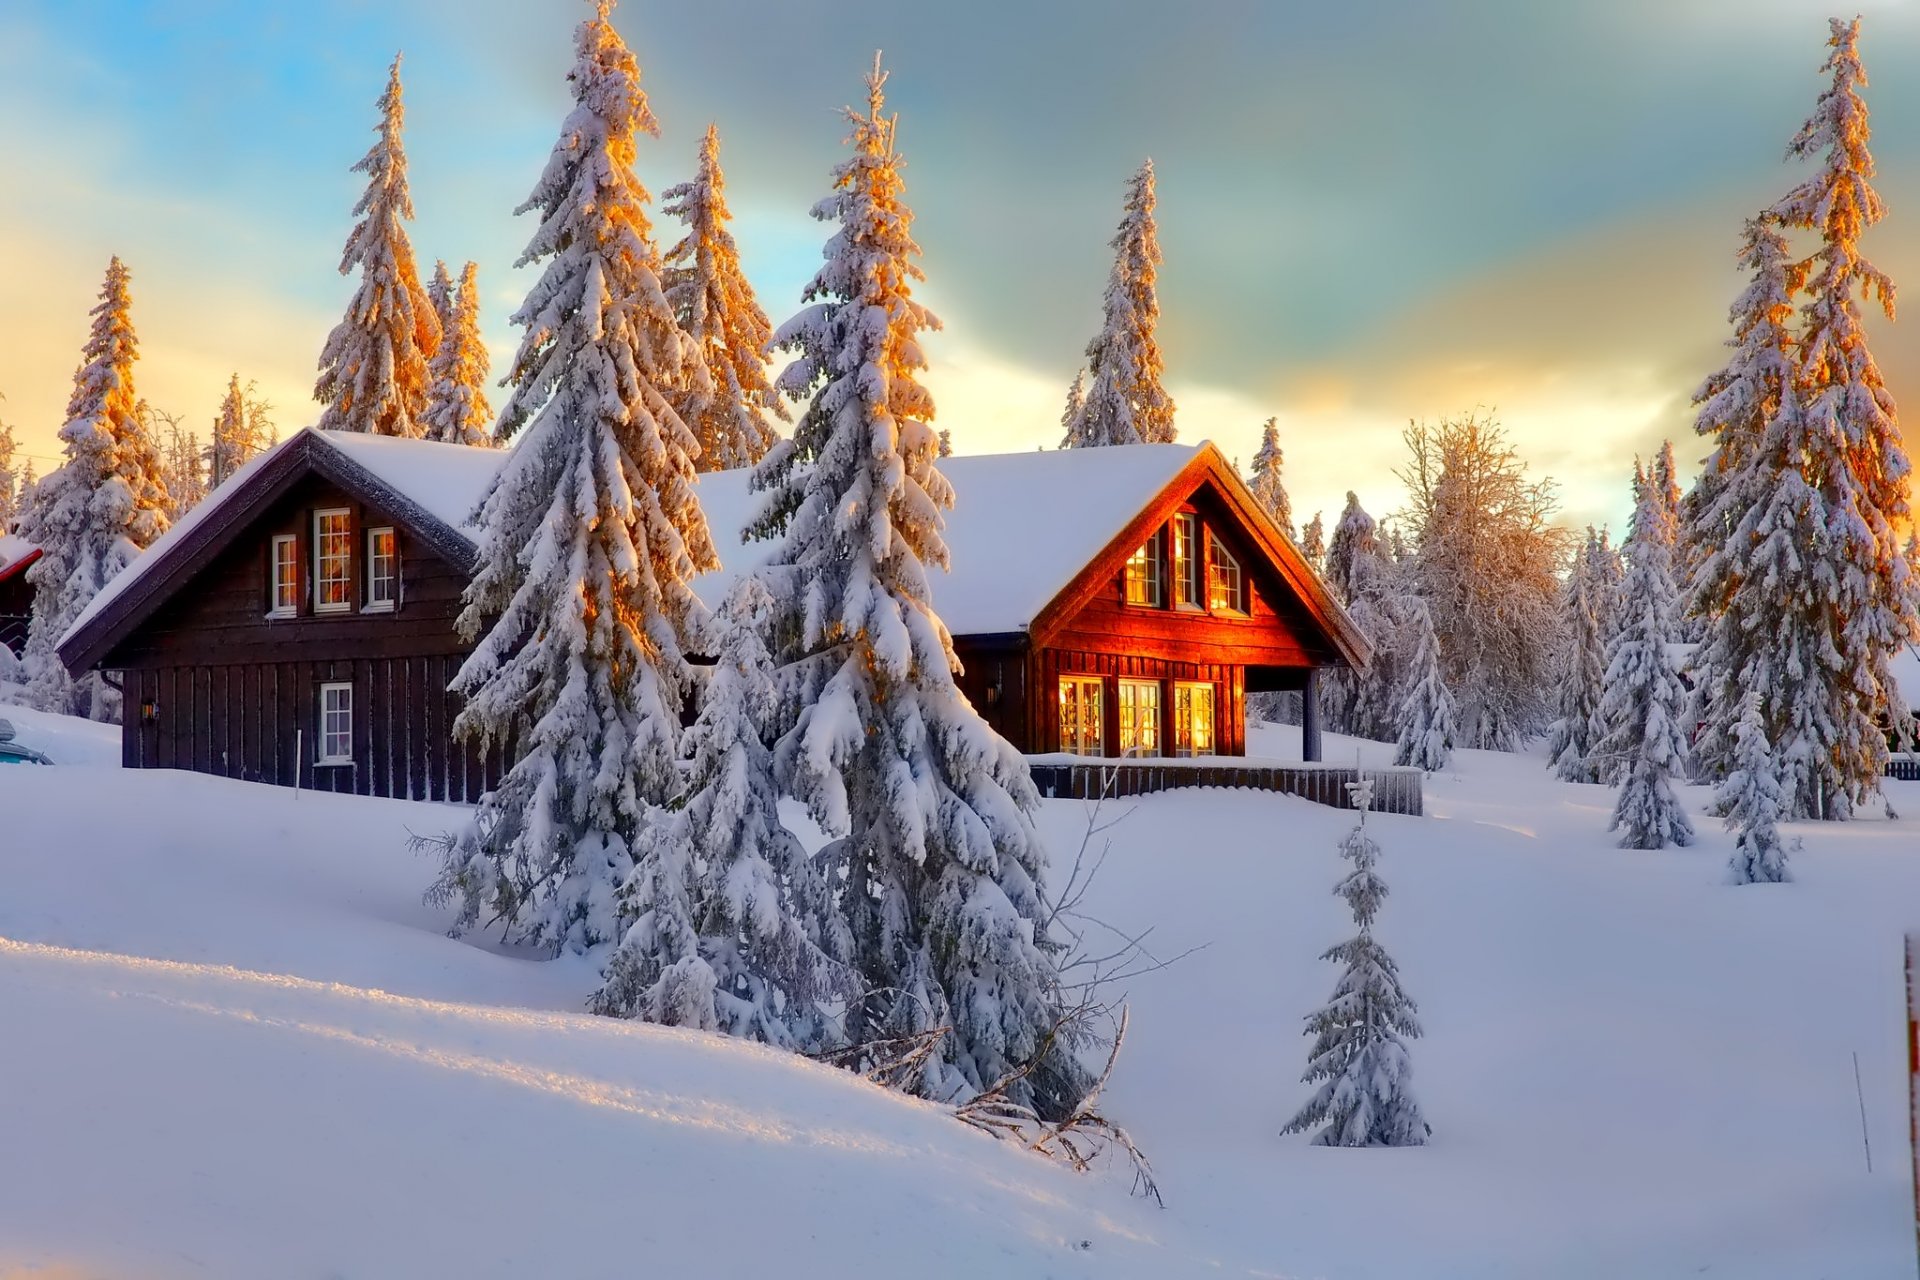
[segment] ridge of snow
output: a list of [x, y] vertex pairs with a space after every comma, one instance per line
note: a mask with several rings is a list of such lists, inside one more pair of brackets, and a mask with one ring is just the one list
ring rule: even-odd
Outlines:
[[38, 545], [28, 539], [16, 534], [0, 533], [0, 577], [5, 577], [13, 567], [39, 549]]
[[439, 522], [472, 540], [478, 529], [471, 519], [510, 450], [429, 440], [382, 436], [365, 433], [315, 430], [316, 437], [363, 468]]

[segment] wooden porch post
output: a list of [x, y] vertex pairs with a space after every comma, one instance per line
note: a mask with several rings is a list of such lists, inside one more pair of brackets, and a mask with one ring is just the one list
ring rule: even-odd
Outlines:
[[1318, 668], [1311, 668], [1308, 672], [1302, 695], [1302, 738], [1303, 760], [1307, 762], [1318, 762], [1322, 760], [1322, 746], [1320, 712], [1318, 703], [1319, 677]]

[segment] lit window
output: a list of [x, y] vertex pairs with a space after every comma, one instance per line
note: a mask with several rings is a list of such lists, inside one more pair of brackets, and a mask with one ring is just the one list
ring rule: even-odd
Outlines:
[[351, 513], [345, 509], [316, 511], [315, 516], [315, 612], [336, 612], [348, 610], [351, 606]]
[[1200, 527], [1198, 517], [1191, 513], [1180, 513], [1173, 520], [1173, 570], [1175, 586], [1175, 602], [1178, 607], [1198, 609], [1202, 607], [1200, 544]]
[[320, 752], [316, 764], [349, 763], [352, 758], [352, 686], [348, 683], [328, 683], [320, 685], [320, 717], [319, 734]]
[[1103, 681], [1098, 677], [1062, 677], [1059, 683], [1060, 717], [1060, 751], [1090, 756], [1104, 754], [1103, 713]]
[[1244, 576], [1238, 561], [1215, 537], [1210, 548], [1209, 575], [1209, 605], [1212, 610], [1247, 613]]
[[1120, 749], [1123, 754], [1154, 756], [1160, 752], [1160, 686], [1157, 681], [1121, 680], [1118, 684]]
[[1125, 600], [1127, 604], [1160, 608], [1164, 603], [1162, 536], [1157, 530], [1126, 562], [1124, 578]]
[[299, 598], [298, 588], [299, 562], [296, 537], [292, 535], [279, 535], [272, 538], [271, 547], [270, 617], [291, 617], [297, 615]]
[[399, 581], [396, 537], [393, 527], [369, 529], [367, 536], [367, 588], [363, 611], [392, 611], [397, 603]]
[[1174, 687], [1174, 728], [1176, 756], [1212, 755], [1215, 750], [1214, 711], [1214, 686], [1209, 683], [1195, 683], [1177, 682]]

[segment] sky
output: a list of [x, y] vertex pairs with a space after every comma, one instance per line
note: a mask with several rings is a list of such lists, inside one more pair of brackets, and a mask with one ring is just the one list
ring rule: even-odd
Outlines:
[[[1398, 508], [1405, 426], [1478, 410], [1496, 416], [1535, 473], [1558, 481], [1568, 523], [1625, 522], [1632, 460], [1672, 438], [1687, 469], [1700, 457], [1688, 398], [1722, 359], [1740, 223], [1804, 175], [1783, 151], [1821, 89], [1829, 7], [1809, 0], [1188, 0], [973, 0], [965, 5], [835, 0], [623, 0], [613, 19], [637, 54], [662, 136], [644, 142], [636, 169], [654, 193], [690, 175], [707, 122], [717, 123], [743, 262], [775, 324], [796, 310], [829, 229], [813, 220], [874, 50], [884, 50], [930, 305], [945, 324], [927, 343], [939, 422], [965, 454], [1056, 445], [1064, 394], [1096, 329], [1125, 179], [1150, 155], [1158, 173], [1163, 348], [1181, 436], [1250, 462], [1264, 420], [1278, 417], [1296, 516], [1335, 519], [1349, 489], [1377, 516]], [[435, 258], [479, 263], [484, 327], [499, 373], [518, 336], [509, 321], [533, 275], [513, 266], [533, 227], [517, 216], [564, 119], [576, 0], [387, 0], [300, 4], [0, 0], [0, 395], [0, 410], [42, 472], [58, 462], [57, 432], [106, 261], [117, 252], [132, 268], [140, 395], [206, 429], [234, 371], [271, 399], [283, 432], [311, 422], [316, 358], [354, 286], [337, 271], [389, 61], [402, 51], [416, 250], [425, 276]], [[1891, 210], [1864, 248], [1896, 281], [1920, 278], [1920, 0], [1859, 0], [1880, 189]], [[1897, 398], [1920, 405], [1920, 324], [1872, 323], [1873, 348]]]

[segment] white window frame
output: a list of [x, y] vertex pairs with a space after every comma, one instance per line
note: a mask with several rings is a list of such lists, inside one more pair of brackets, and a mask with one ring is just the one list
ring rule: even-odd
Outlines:
[[[1208, 603], [1211, 611], [1244, 616], [1249, 614], [1246, 577], [1239, 560], [1215, 537], [1209, 539], [1208, 558]], [[1224, 603], [1219, 599], [1223, 594], [1226, 598]]]
[[[1210, 682], [1176, 681], [1173, 686], [1173, 710], [1174, 756], [1189, 757], [1218, 754], [1218, 700], [1215, 685]], [[1193, 731], [1193, 708], [1196, 697], [1204, 701], [1206, 706], [1207, 740], [1203, 747], [1195, 743]]]
[[[1154, 757], [1163, 749], [1165, 721], [1161, 681], [1156, 680], [1122, 678], [1117, 683], [1117, 717], [1119, 750], [1122, 756], [1136, 754]], [[1142, 749], [1140, 728], [1141, 692], [1149, 692], [1152, 713], [1151, 743]], [[1128, 742], [1130, 736], [1136, 741]]]
[[[299, 607], [299, 577], [300, 561], [296, 534], [273, 535], [270, 542], [269, 565], [269, 603], [268, 618], [289, 618], [297, 616]], [[289, 554], [283, 564], [281, 553], [283, 547], [288, 549]], [[282, 578], [283, 567], [288, 575]]]
[[[352, 512], [350, 508], [315, 509], [313, 516], [313, 582], [314, 610], [315, 614], [349, 612], [353, 609]], [[343, 517], [347, 523], [344, 558], [345, 562], [340, 579], [330, 579], [325, 570], [327, 557], [323, 524], [326, 519], [333, 516]], [[345, 599], [337, 602], [328, 602], [325, 598], [326, 589], [330, 582], [337, 580], [343, 582], [345, 587]]]
[[1171, 545], [1170, 559], [1174, 607], [1181, 610], [1200, 611], [1205, 610], [1206, 590], [1202, 525], [1196, 512], [1180, 512], [1174, 516], [1169, 533]]
[[[1166, 592], [1163, 549], [1165, 532], [1157, 529], [1129, 558], [1123, 571], [1123, 604], [1138, 608], [1161, 608], [1165, 606]], [[1136, 583], [1143, 598], [1133, 599]]]
[[[1060, 750], [1067, 753], [1091, 756], [1104, 756], [1104, 681], [1101, 677], [1081, 674], [1067, 674], [1059, 677], [1058, 696], [1061, 714]], [[1087, 715], [1090, 700], [1091, 716]]]
[[[353, 714], [353, 686], [351, 682], [322, 682], [318, 692], [318, 720], [316, 738], [318, 753], [314, 763], [318, 766], [352, 764]], [[330, 725], [328, 717], [338, 715], [344, 723], [337, 730]], [[329, 707], [329, 697], [333, 694], [343, 695], [338, 706]], [[340, 738], [344, 738], [344, 752], [330, 751], [329, 747], [336, 745]]]
[[[400, 582], [400, 562], [397, 532], [391, 525], [367, 528], [365, 542], [366, 590], [362, 613], [391, 612], [397, 608]], [[387, 557], [388, 571], [384, 578], [379, 575], [380, 559], [375, 550], [375, 542], [381, 535], [385, 535], [391, 543], [391, 554]], [[378, 595], [378, 586], [384, 582], [386, 595]]]

